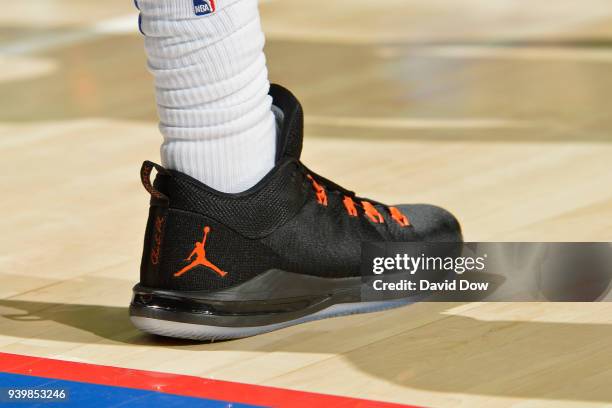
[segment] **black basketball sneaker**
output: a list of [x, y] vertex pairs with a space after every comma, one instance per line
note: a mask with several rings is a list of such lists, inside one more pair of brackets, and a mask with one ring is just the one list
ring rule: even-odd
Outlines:
[[[241, 338], [312, 320], [347, 314], [369, 312], [403, 305], [413, 301], [407, 297], [363, 302], [360, 268], [361, 242], [401, 241], [461, 242], [462, 238], [459, 223], [448, 211], [429, 205], [407, 205], [389, 206], [360, 197], [311, 171], [300, 161], [303, 132], [303, 114], [299, 102], [288, 90], [274, 84], [270, 90], [279, 127], [277, 163], [274, 169], [253, 188], [238, 194], [227, 194], [216, 191], [187, 175], [145, 161], [141, 173], [142, 182], [152, 198], [145, 238], [140, 283], [135, 286], [130, 311], [132, 323], [146, 332], [173, 337], [207, 340]], [[150, 176], [154, 167], [157, 171], [156, 181], [151, 185]]]

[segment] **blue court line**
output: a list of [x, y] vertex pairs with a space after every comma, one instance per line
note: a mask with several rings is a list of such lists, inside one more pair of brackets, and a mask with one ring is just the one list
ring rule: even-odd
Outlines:
[[[0, 408], [11, 408], [37, 407], [46, 408], [93, 408], [110, 407], [149, 408], [160, 407], [167, 408], [187, 406], [191, 408], [251, 408], [255, 405], [236, 404], [229, 402], [182, 396], [151, 391], [85, 383], [14, 374], [0, 373]], [[34, 400], [15, 402], [7, 402], [7, 389], [64, 389], [68, 395], [67, 401], [54, 401]]]

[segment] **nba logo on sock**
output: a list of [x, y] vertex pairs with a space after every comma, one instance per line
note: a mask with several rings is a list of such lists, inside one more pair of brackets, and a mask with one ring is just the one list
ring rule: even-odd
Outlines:
[[202, 16], [210, 14], [215, 12], [216, 10], [215, 0], [194, 0], [194, 11], [197, 16]]

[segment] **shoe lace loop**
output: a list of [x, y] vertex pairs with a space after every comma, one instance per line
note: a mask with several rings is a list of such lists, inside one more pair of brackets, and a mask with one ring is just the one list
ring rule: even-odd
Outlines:
[[371, 203], [366, 201], [362, 201], [361, 203], [365, 211], [365, 214], [372, 222], [377, 223], [384, 223], [384, 219], [383, 217], [378, 211]]
[[343, 199], [343, 203], [350, 217], [356, 217], [358, 216], [358, 212], [355, 203], [351, 197], [345, 195]]
[[393, 220], [402, 227], [407, 227], [411, 225], [408, 217], [404, 214], [396, 207], [389, 207], [383, 204], [369, 200], [363, 200], [356, 197], [356, 194], [309, 170], [306, 166], [299, 162], [299, 163], [307, 178], [311, 183], [316, 193], [316, 197], [319, 204], [323, 206], [328, 206], [328, 198], [326, 189], [337, 191], [344, 195], [343, 202], [345, 208], [349, 216], [354, 217], [358, 217], [359, 213], [357, 208], [361, 207], [365, 216], [369, 218], [373, 223], [380, 224], [385, 223], [384, 218], [375, 206], [376, 205], [382, 206], [388, 210]]
[[408, 217], [404, 214], [396, 207], [389, 207], [389, 210], [393, 219], [401, 226], [404, 227], [409, 226], [410, 224]]
[[307, 176], [310, 181], [311, 181], [316, 193], [317, 200], [321, 205], [326, 206], [328, 205], [328, 201], [326, 192], [324, 188], [311, 176], [313, 175], [308, 174]]

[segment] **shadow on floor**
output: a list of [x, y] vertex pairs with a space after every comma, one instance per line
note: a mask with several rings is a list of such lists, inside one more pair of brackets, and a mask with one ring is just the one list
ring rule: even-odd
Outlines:
[[[97, 342], [167, 348], [180, 348], [186, 351], [241, 351], [339, 354], [357, 368], [369, 375], [407, 387], [435, 391], [536, 399], [540, 398], [577, 401], [612, 401], [612, 388], [603, 384], [610, 375], [610, 365], [612, 361], [612, 325], [605, 324], [499, 321], [483, 321], [468, 317], [444, 314], [450, 305], [441, 303], [419, 304], [421, 317], [425, 306], [436, 317], [425, 324], [344, 353], [337, 339], [354, 337], [362, 330], [368, 330], [367, 322], [357, 327], [347, 327], [331, 330], [323, 330], [315, 324], [307, 324], [275, 341], [263, 342], [250, 339], [208, 344], [168, 339], [142, 334], [132, 327], [129, 321], [127, 308], [87, 305], [36, 302], [16, 300], [0, 300], [0, 328], [4, 336], [84, 343]], [[52, 321], [66, 327], [61, 330], [50, 330], [47, 324], [36, 325], [42, 321]], [[415, 309], [405, 308], [401, 312], [402, 319], [416, 318]]]

